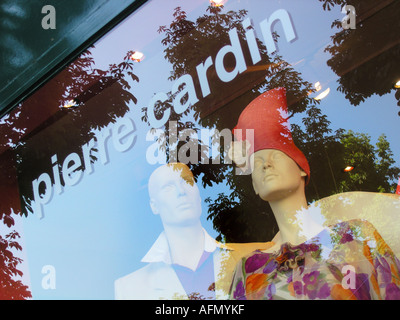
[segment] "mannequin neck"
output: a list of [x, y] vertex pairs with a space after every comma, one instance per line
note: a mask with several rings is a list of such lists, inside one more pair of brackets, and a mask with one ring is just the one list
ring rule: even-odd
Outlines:
[[204, 244], [205, 238], [204, 231], [200, 222], [184, 226], [173, 226], [169, 225], [163, 227], [168, 241], [172, 263], [180, 265], [191, 269], [196, 270], [201, 257], [204, 251]]
[[289, 196], [278, 200], [273, 201], [269, 201], [272, 210], [279, 228], [279, 242], [283, 243], [288, 242], [294, 245], [299, 244], [307, 240], [302, 233], [302, 229], [298, 222], [298, 217], [296, 217], [297, 214], [308, 207], [307, 201], [305, 196], [304, 189], [300, 189]]

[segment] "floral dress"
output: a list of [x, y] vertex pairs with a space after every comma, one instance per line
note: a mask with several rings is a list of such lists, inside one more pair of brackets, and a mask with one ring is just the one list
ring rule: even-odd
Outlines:
[[319, 299], [342, 300], [368, 300], [373, 299], [400, 300], [400, 262], [373, 226], [365, 220], [352, 220], [347, 222], [342, 222], [324, 230], [314, 237], [299, 245], [293, 246], [288, 243], [283, 244], [278, 252], [268, 253], [257, 251], [242, 259], [237, 266], [230, 291], [230, 299], [266, 300], [289, 299]]

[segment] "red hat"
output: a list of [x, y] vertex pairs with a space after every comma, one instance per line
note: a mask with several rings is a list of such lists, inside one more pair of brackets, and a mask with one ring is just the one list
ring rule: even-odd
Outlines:
[[[254, 145], [251, 145], [249, 155], [259, 150], [266, 149], [276, 149], [281, 151], [294, 160], [307, 175], [306, 183], [308, 183], [310, 178], [310, 168], [307, 160], [303, 153], [297, 148], [293, 141], [288, 118], [286, 95], [286, 88], [276, 88], [262, 94], [255, 99], [244, 109], [239, 117], [238, 122], [233, 131], [236, 140], [246, 140], [246, 129], [254, 129]], [[238, 134], [237, 129], [242, 129], [242, 135]]]

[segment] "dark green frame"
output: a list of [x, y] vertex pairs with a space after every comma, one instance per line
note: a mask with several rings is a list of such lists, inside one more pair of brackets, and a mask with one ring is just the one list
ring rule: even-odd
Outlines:
[[[7, 114], [20, 103], [28, 97], [75, 59], [85, 50], [148, 0], [18, 0], [5, 0], [0, 9], [0, 71], [0, 118]], [[56, 10], [56, 30], [42, 28], [42, 19], [47, 16], [41, 11], [44, 5], [52, 5]]]

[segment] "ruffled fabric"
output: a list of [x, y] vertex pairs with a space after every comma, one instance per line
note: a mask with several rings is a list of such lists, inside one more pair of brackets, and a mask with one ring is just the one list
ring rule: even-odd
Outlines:
[[362, 300], [379, 299], [396, 300], [400, 299], [400, 262], [373, 226], [366, 221], [360, 220], [353, 220], [335, 225], [304, 243], [295, 246], [288, 243], [283, 244], [278, 251], [271, 253], [257, 251], [246, 257], [238, 264], [232, 284], [230, 298], [235, 299], [247, 299], [252, 300], [299, 299]]

